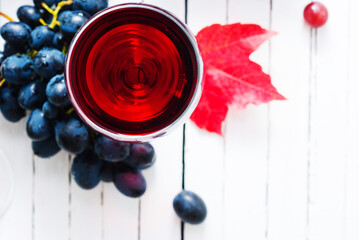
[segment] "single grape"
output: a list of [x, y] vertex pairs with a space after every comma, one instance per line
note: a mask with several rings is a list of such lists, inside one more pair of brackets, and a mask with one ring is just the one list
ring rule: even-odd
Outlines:
[[52, 125], [50, 120], [46, 118], [40, 109], [34, 109], [30, 114], [27, 119], [26, 124], [26, 130], [27, 134], [31, 139], [35, 141], [39, 141], [44, 140], [52, 135]]
[[318, 2], [312, 2], [306, 6], [303, 13], [305, 20], [311, 27], [316, 28], [323, 26], [327, 21], [328, 17], [328, 11], [326, 7], [322, 3]]
[[60, 29], [61, 31], [66, 38], [71, 39], [72, 39], [77, 32], [83, 24], [87, 22], [89, 18], [90, 18], [88, 14], [82, 11], [72, 11], [68, 12], [64, 12], [64, 16], [65, 17], [61, 18], [60, 24], [61, 22]]
[[41, 18], [41, 14], [39, 10], [33, 6], [28, 5], [24, 5], [24, 6], [19, 7], [17, 11], [17, 16], [21, 22], [23, 22], [30, 26], [31, 28], [35, 28], [36, 26], [40, 25], [39, 19]]
[[100, 171], [102, 163], [103, 162], [99, 159], [97, 157], [92, 151], [84, 151], [84, 152], [80, 154], [75, 157], [73, 162], [71, 171], [75, 181], [81, 188], [86, 189], [91, 189], [97, 186], [101, 179], [100, 176]]
[[114, 174], [115, 164], [105, 161], [103, 161], [101, 169], [101, 173], [100, 173], [102, 181], [107, 182], [112, 182], [113, 180]]
[[178, 194], [175, 198], [173, 202], [173, 206], [176, 213], [184, 222], [192, 224], [198, 224], [204, 221], [206, 217], [207, 213], [207, 209], [205, 204], [201, 198], [196, 194], [192, 192], [188, 191], [182, 191], [182, 192]]
[[35, 155], [42, 158], [49, 158], [53, 156], [58, 153], [61, 149], [59, 148], [57, 144], [54, 136], [50, 136], [50, 137], [44, 140], [40, 141], [33, 141], [32, 144], [32, 148]]
[[65, 39], [62, 33], [60, 32], [56, 32], [54, 36], [52, 42], [52, 46], [57, 49], [60, 50], [62, 50], [65, 43]]
[[14, 45], [25, 45], [30, 37], [31, 29], [28, 25], [22, 22], [8, 22], [1, 27], [1, 35], [3, 39], [10, 43]]
[[29, 45], [32, 49], [39, 50], [45, 47], [49, 47], [52, 46], [52, 42], [55, 34], [55, 32], [47, 26], [38, 26], [32, 31], [28, 42], [29, 42]]
[[7, 57], [13, 55], [22, 53], [26, 53], [26, 50], [27, 46], [25, 45], [14, 45], [7, 42], [5, 42], [4, 47], [4, 55]]
[[46, 87], [46, 94], [49, 102], [54, 105], [58, 107], [64, 107], [70, 105], [70, 100], [68, 97], [65, 81], [65, 79], [64, 75], [57, 75], [53, 77], [52, 77], [50, 81], [48, 83]]
[[44, 48], [37, 53], [34, 59], [34, 67], [37, 74], [47, 79], [48, 79], [54, 76], [63, 72], [64, 71], [65, 57], [62, 53], [62, 52], [56, 49], [50, 48]]
[[51, 103], [47, 101], [43, 104], [42, 109], [42, 111], [44, 114], [46, 118], [50, 119], [54, 119], [58, 116], [59, 112], [59, 108], [51, 104]]
[[56, 140], [59, 146], [63, 149], [71, 153], [76, 154], [83, 152], [86, 148], [89, 142], [89, 133], [86, 126], [83, 122], [76, 118], [70, 118], [58, 122], [55, 126], [55, 132]]
[[37, 80], [29, 83], [25, 85], [20, 89], [18, 97], [18, 102], [21, 107], [28, 110], [33, 110], [37, 108], [40, 108], [42, 105], [46, 100], [46, 95], [45, 91], [46, 87], [45, 83], [39, 80]]
[[86, 12], [91, 16], [98, 12], [99, 11], [104, 9], [108, 7], [108, 0], [74, 0], [73, 3], [73, 9], [76, 10], [82, 10]]
[[1, 89], [2, 89], [0, 93], [0, 108], [2, 115], [3, 113], [4, 118], [11, 122], [17, 122], [24, 117], [25, 117], [26, 113], [24, 109], [20, 107], [17, 100], [18, 90], [15, 88], [8, 88], [3, 86]]
[[72, 13], [72, 11], [70, 10], [64, 10], [66, 11], [61, 11], [63, 12], [59, 13], [57, 21], [61, 22], [66, 18], [71, 17]]
[[2, 63], [6, 58], [5, 54], [3, 53], [5, 52], [0, 51], [0, 66]]
[[8, 83], [19, 84], [23, 84], [27, 82], [33, 78], [34, 74], [33, 64], [33, 60], [29, 57], [25, 55], [14, 55], [5, 59], [1, 66], [2, 74], [3, 78], [4, 77]]
[[130, 155], [125, 161], [128, 165], [134, 168], [141, 169], [145, 169], [151, 167], [154, 163], [156, 158], [155, 156], [155, 152], [153, 146], [149, 143], [133, 143], [130, 148]]
[[140, 171], [139, 170], [128, 167], [119, 167], [115, 169], [114, 178], [113, 180], [116, 187], [120, 192], [126, 196], [130, 197], [135, 198], [139, 197], [143, 195], [146, 189], [147, 185], [144, 177]]
[[123, 142], [114, 140], [104, 136], [101, 136], [96, 139], [94, 146], [94, 150], [98, 157], [101, 159], [111, 162], [117, 162], [125, 160], [129, 155], [129, 150], [130, 144], [128, 143]]

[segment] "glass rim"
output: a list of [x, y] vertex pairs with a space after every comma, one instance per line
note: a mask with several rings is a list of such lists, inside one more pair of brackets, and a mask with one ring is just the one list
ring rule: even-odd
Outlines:
[[[188, 120], [195, 109], [200, 99], [202, 91], [203, 63], [199, 48], [195, 37], [186, 24], [179, 20], [173, 13], [153, 5], [141, 3], [126, 3], [117, 5], [104, 9], [96, 14], [79, 29], [72, 41], [69, 47], [66, 59], [65, 68], [65, 79], [69, 97], [77, 113], [80, 117], [90, 128], [103, 135], [111, 138], [117, 140], [131, 142], [145, 142], [161, 136], [167, 135], [170, 131], [183, 124]], [[75, 95], [71, 86], [70, 75], [71, 77], [70, 71], [71, 67], [69, 63], [73, 56], [74, 47], [81, 37], [83, 32], [96, 20], [112, 12], [127, 8], [141, 8], [156, 12], [164, 16], [174, 22], [188, 38], [194, 51], [197, 63], [197, 80], [195, 89], [191, 100], [188, 105], [179, 117], [165, 127], [154, 132], [142, 134], [132, 134], [116, 133], [93, 121], [88, 117], [86, 115], [77, 102]]]

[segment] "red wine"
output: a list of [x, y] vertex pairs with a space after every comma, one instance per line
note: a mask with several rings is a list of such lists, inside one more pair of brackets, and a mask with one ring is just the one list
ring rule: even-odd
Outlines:
[[77, 111], [84, 121], [96, 130], [111, 137], [123, 140], [137, 140], [142, 136], [153, 136], [163, 134], [162, 130], [167, 128], [185, 115], [189, 115], [198, 100], [202, 69], [198, 48], [194, 39], [187, 28], [174, 17], [163, 10], [149, 5], [139, 4], [125, 4], [110, 8], [96, 15], [79, 31], [70, 48], [67, 59], [66, 68], [66, 80], [70, 97]]

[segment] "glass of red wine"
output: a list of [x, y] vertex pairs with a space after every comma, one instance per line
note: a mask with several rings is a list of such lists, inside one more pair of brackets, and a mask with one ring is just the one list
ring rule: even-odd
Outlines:
[[77, 112], [87, 125], [96, 131], [104, 135], [117, 140], [137, 142], [138, 141], [147, 141], [166, 134], [171, 129], [187, 120], [196, 107], [202, 91], [202, 83], [203, 65], [195, 37], [185, 25], [169, 12], [151, 5], [131, 3], [114, 6], [100, 12], [90, 19], [79, 31], [72, 42], [67, 55], [65, 74], [69, 96]]

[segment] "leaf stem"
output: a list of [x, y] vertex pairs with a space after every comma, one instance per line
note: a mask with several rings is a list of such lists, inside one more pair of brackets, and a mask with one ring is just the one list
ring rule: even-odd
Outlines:
[[68, 52], [68, 46], [65, 44], [64, 44], [62, 49], [62, 53], [66, 56], [67, 50]]
[[66, 111], [66, 114], [69, 115], [73, 112], [74, 112], [75, 109], [72, 107]]
[[41, 24], [46, 25], [50, 28], [53, 29], [57, 24], [59, 27], [60, 23], [61, 22], [57, 21], [57, 20], [59, 12], [60, 11], [62, 7], [73, 4], [73, 0], [65, 0], [67, 1], [62, 1], [58, 3], [57, 7], [53, 10], [45, 3], [43, 1], [42, 6], [45, 10], [46, 10], [53, 16], [50, 24], [46, 24], [46, 23], [41, 17], [39, 20]]
[[2, 12], [0, 12], [0, 16], [2, 16], [6, 18], [7, 19], [12, 22], [13, 21], [15, 20], [13, 19], [9, 16], [6, 14]]
[[34, 56], [39, 52], [33, 49], [27, 54], [30, 58], [36, 57]]
[[0, 82], [0, 87], [2, 87], [2, 85], [7, 81], [4, 79], [3, 78]]

